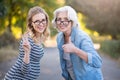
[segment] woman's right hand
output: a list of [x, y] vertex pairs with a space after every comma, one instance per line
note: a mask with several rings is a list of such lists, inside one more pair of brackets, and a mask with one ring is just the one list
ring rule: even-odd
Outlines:
[[26, 35], [25, 33], [22, 37], [23, 43], [23, 48], [25, 52], [25, 54], [28, 53], [30, 53], [31, 47], [30, 42], [28, 40], [28, 36], [29, 36], [27, 32]]

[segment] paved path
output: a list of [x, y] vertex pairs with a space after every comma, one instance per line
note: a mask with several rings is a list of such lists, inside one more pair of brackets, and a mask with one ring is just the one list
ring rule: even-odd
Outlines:
[[103, 64], [102, 68], [104, 79], [105, 80], [120, 80], [120, 63], [119, 63], [107, 56], [105, 56], [102, 54], [101, 56], [103, 60]]
[[[64, 80], [61, 75], [61, 71], [59, 63], [59, 56], [57, 48], [47, 48], [46, 47], [44, 56], [41, 60], [41, 71], [40, 78], [37, 80]], [[120, 66], [117, 65], [119, 64], [115, 63], [117, 62], [113, 60], [108, 57], [101, 55], [101, 56], [103, 60], [103, 64], [102, 69], [104, 77], [104, 80], [120, 80]], [[4, 77], [4, 75], [7, 71], [15, 62], [15, 60], [16, 58], [8, 62], [2, 63], [0, 63], [0, 80]]]

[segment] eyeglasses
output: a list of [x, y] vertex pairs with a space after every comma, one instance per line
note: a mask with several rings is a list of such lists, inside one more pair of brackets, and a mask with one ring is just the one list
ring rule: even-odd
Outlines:
[[56, 23], [57, 25], [61, 25], [62, 24], [67, 26], [69, 23], [70, 22], [72, 21], [70, 20], [65, 21], [57, 20], [56, 19]]
[[46, 19], [44, 19], [41, 21], [37, 20], [33, 22], [35, 25], [40, 25], [42, 23], [44, 26], [47, 22]]

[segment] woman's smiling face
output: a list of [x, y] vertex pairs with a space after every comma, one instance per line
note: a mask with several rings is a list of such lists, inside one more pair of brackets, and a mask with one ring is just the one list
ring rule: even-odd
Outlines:
[[67, 31], [71, 30], [72, 24], [70, 20], [69, 21], [67, 11], [61, 11], [63, 12], [59, 12], [57, 15], [56, 22], [57, 27], [60, 31], [65, 33]]
[[39, 13], [37, 14], [32, 17], [32, 24], [35, 31], [35, 32], [40, 33], [42, 34], [46, 28], [47, 24], [47, 21], [45, 15], [43, 13]]

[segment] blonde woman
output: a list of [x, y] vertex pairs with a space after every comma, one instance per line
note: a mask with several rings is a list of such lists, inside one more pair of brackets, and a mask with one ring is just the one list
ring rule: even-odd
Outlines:
[[47, 38], [49, 33], [48, 34], [48, 29], [49, 19], [47, 14], [44, 9], [40, 8], [42, 7], [34, 6], [36, 7], [31, 8], [28, 13], [27, 20], [27, 30], [23, 36], [21, 41], [20, 44], [19, 50], [19, 54], [18, 58], [16, 62], [8, 72], [5, 77], [4, 80], [34, 80], [38, 78], [40, 74], [40, 60], [42, 57], [44, 53], [42, 45], [42, 42]]

